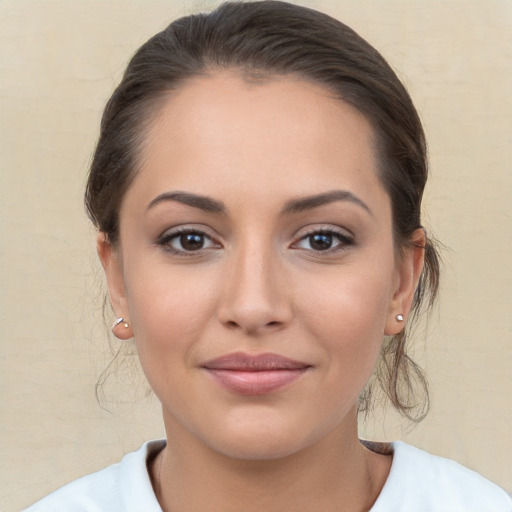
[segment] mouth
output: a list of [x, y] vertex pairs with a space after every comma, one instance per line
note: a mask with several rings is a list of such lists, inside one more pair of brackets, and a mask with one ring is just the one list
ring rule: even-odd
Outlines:
[[277, 354], [267, 353], [255, 355], [237, 352], [214, 359], [203, 364], [202, 368], [224, 387], [233, 392], [245, 395], [257, 396], [279, 391], [299, 380], [312, 366], [306, 363], [290, 359]]

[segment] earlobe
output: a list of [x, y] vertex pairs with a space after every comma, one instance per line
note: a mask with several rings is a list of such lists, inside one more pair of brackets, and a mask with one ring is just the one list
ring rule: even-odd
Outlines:
[[425, 232], [423, 228], [418, 228], [412, 235], [409, 245], [403, 249], [400, 260], [397, 265], [397, 278], [392, 299], [389, 307], [388, 316], [385, 328], [385, 335], [391, 336], [399, 333], [405, 326], [411, 307], [416, 289], [423, 269], [426, 238]]
[[109, 241], [107, 235], [103, 232], [99, 232], [97, 238], [97, 252], [105, 273], [112, 308], [113, 308], [115, 316], [124, 320], [116, 324], [112, 329], [113, 334], [118, 338], [123, 340], [130, 339], [133, 335], [133, 331], [130, 323], [125, 319], [129, 318], [129, 314], [125, 291], [123, 270], [121, 261], [118, 253], [114, 247]]

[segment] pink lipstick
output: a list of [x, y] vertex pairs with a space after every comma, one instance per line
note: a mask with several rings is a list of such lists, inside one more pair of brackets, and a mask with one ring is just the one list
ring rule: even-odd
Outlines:
[[300, 379], [311, 366], [303, 362], [292, 360], [276, 354], [268, 353], [253, 355], [240, 352], [235, 352], [207, 362], [201, 366], [217, 381], [226, 388], [237, 393], [256, 396], [274, 392], [282, 389]]

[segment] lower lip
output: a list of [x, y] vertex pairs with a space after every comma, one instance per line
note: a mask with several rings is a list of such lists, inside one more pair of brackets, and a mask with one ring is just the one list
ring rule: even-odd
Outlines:
[[226, 388], [239, 394], [256, 396], [271, 393], [282, 389], [290, 385], [295, 382], [303, 376], [308, 368], [261, 371], [246, 371], [234, 370], [212, 369], [207, 369], [208, 373], [214, 377], [218, 382]]

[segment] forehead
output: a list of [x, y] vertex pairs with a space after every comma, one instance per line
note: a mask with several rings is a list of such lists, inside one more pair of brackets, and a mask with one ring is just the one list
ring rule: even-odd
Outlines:
[[139, 173], [132, 186], [143, 190], [148, 197], [157, 195], [166, 189], [186, 190], [207, 195], [222, 195], [229, 201], [230, 192], [234, 197], [259, 195], [265, 197], [267, 203], [272, 199], [279, 200], [278, 194], [290, 196], [310, 195], [338, 188], [347, 189], [358, 195], [367, 196], [375, 193], [382, 195], [383, 189], [377, 177], [372, 128], [364, 116], [349, 104], [335, 97], [325, 88], [302, 80], [285, 77], [254, 83], [233, 72], [225, 72], [193, 79], [171, 94], [160, 107], [147, 133], [141, 156]]

